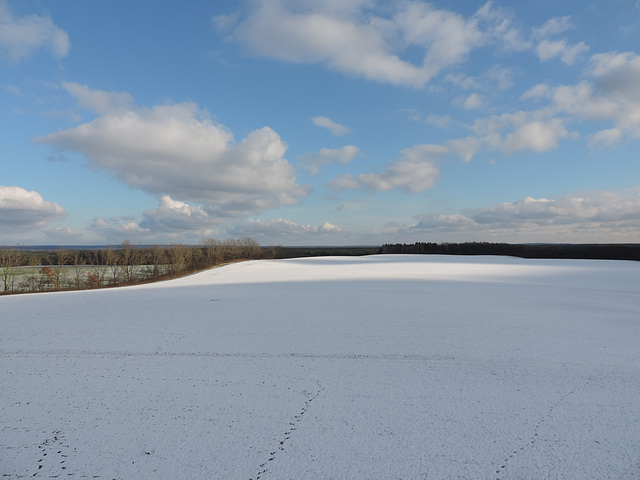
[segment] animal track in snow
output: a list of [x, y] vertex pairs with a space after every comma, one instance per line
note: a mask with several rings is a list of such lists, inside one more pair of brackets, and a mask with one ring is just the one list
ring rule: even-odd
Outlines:
[[554, 403], [550, 407], [544, 415], [542, 416], [534, 427], [533, 434], [530, 438], [528, 443], [515, 450], [506, 457], [501, 464], [501, 465], [495, 472], [497, 475], [496, 480], [502, 480], [501, 474], [504, 474], [509, 462], [518, 454], [526, 449], [534, 447], [539, 437], [539, 430], [546, 421], [550, 419], [556, 407], [565, 401], [569, 397], [588, 385], [590, 379], [587, 379], [587, 381], [584, 385], [575, 388], [561, 397]]
[[73, 450], [67, 445], [62, 431], [57, 430], [52, 432], [50, 438], [45, 439], [38, 447], [40, 457], [37, 463], [37, 469], [31, 477], [56, 478], [63, 476], [70, 476], [74, 474], [66, 472], [67, 468], [66, 461], [69, 455]]
[[294, 431], [297, 430], [299, 422], [301, 421], [311, 404], [320, 394], [324, 389], [318, 381], [318, 388], [316, 392], [312, 392], [304, 391], [307, 397], [301, 410], [289, 423], [289, 428], [284, 433], [280, 439], [277, 448], [276, 448], [269, 452], [269, 458], [264, 462], [260, 464], [258, 473], [253, 477], [249, 478], [249, 480], [259, 480], [268, 470], [268, 464], [274, 460], [279, 451], [284, 451], [285, 444], [291, 437]]

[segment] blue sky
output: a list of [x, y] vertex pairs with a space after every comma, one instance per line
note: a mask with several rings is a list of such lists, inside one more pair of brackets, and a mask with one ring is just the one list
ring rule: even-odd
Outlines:
[[251, 237], [265, 245], [349, 245], [423, 241], [554, 242], [640, 242], [640, 3], [633, 0], [499, 2], [440, 1], [300, 0], [89, 2], [81, 0], [0, 0], [0, 245], [39, 244], [199, 243], [203, 238]]

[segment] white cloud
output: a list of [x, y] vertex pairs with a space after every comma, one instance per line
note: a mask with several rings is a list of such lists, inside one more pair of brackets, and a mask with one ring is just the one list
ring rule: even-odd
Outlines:
[[442, 215], [435, 213], [428, 213], [416, 216], [417, 224], [399, 229], [400, 232], [418, 232], [444, 235], [451, 239], [462, 233], [468, 241], [470, 233], [475, 235], [477, 240], [492, 239], [499, 241], [544, 241], [549, 242], [566, 241], [605, 242], [628, 241], [639, 241], [638, 228], [640, 224], [640, 186], [626, 191], [592, 191], [551, 199], [527, 197], [517, 202], [508, 202], [486, 208], [470, 210], [462, 214]]
[[541, 61], [546, 61], [554, 58], [558, 58], [567, 65], [573, 65], [581, 55], [588, 51], [589, 47], [583, 42], [571, 45], [564, 39], [551, 39], [549, 38], [574, 28], [571, 22], [571, 16], [568, 16], [551, 18], [540, 27], [533, 29], [533, 36], [539, 40], [536, 50], [536, 54]]
[[152, 235], [153, 232], [149, 229], [143, 228], [138, 224], [132, 221], [124, 221], [120, 219], [111, 218], [107, 219], [100, 217], [96, 217], [93, 221], [89, 229], [105, 239], [112, 244], [120, 244], [123, 240], [128, 240], [134, 243], [147, 243], [151, 237], [156, 241], [158, 237]]
[[466, 110], [478, 109], [484, 107], [485, 103], [484, 97], [477, 93], [473, 93], [468, 96], [464, 98], [458, 98], [453, 102], [458, 105], [462, 108]]
[[447, 74], [444, 79], [448, 82], [456, 86], [466, 90], [472, 90], [481, 91], [489, 94], [495, 91], [496, 87], [501, 90], [509, 89], [514, 84], [513, 79], [515, 72], [513, 68], [509, 68], [498, 65], [494, 65], [481, 75], [477, 77], [468, 76], [463, 74]]
[[445, 76], [445, 80], [461, 88], [468, 90], [481, 88], [481, 84], [475, 77], [469, 76], [462, 74], [449, 74]]
[[454, 120], [452, 116], [448, 115], [441, 115], [429, 114], [425, 120], [425, 123], [433, 125], [439, 128], [446, 129], [450, 128], [454, 125]]
[[633, 52], [593, 54], [584, 73], [589, 79], [574, 85], [563, 85], [554, 87], [544, 84], [537, 85], [523, 94], [522, 98], [532, 98], [537, 100], [550, 99], [550, 105], [544, 110], [548, 116], [565, 115], [568, 121], [592, 120], [597, 121], [608, 121], [612, 123], [612, 128], [598, 130], [590, 135], [590, 145], [602, 144], [613, 145], [625, 137], [640, 138], [640, 84], [637, 80], [640, 76], [640, 57]]
[[75, 230], [67, 227], [56, 227], [52, 229], [44, 230], [43, 229], [43, 233], [47, 236], [48, 242], [55, 244], [66, 244], [68, 245], [78, 241], [82, 238], [81, 234]]
[[589, 50], [589, 47], [583, 42], [579, 42], [578, 44], [568, 45], [566, 41], [562, 40], [557, 41], [543, 40], [537, 45], [536, 52], [541, 61], [545, 61], [557, 57], [564, 63], [568, 65], [573, 65], [576, 61], [578, 57]]
[[184, 202], [173, 200], [167, 194], [159, 198], [160, 202], [158, 207], [152, 210], [147, 210], [143, 212], [144, 220], [138, 225], [143, 229], [147, 229], [154, 232], [180, 232], [186, 230], [202, 230], [212, 225], [223, 223], [224, 219], [219, 218], [208, 214], [203, 207], [191, 205]]
[[55, 202], [45, 201], [39, 193], [34, 191], [29, 191], [23, 188], [15, 186], [4, 186], [0, 185], [0, 232], [7, 233], [16, 233], [22, 230], [43, 227], [48, 223], [62, 218], [66, 216], [65, 210]]
[[105, 238], [112, 243], [120, 243], [125, 240], [130, 240], [134, 242], [149, 242], [152, 238], [155, 243], [161, 241], [168, 242], [199, 242], [204, 238], [212, 235], [212, 228], [229, 222], [228, 218], [219, 217], [205, 207], [174, 200], [167, 195], [159, 197], [159, 204], [156, 208], [144, 211], [142, 221], [138, 222], [131, 218], [111, 218], [107, 219], [99, 217], [93, 220], [90, 230]]
[[460, 156], [463, 161], [467, 162], [471, 161], [476, 154], [481, 150], [483, 142], [479, 138], [471, 136], [466, 138], [449, 140], [448, 143], [450, 153]]
[[631, 52], [609, 52], [605, 53], [595, 54], [591, 57], [589, 66], [587, 72], [594, 77], [598, 77], [610, 75], [615, 72], [626, 68], [630, 65], [634, 65], [638, 61], [635, 53]]
[[341, 232], [345, 230], [341, 227], [337, 225], [332, 224], [328, 222], [324, 222], [317, 228], [318, 232], [327, 233]]
[[561, 139], [568, 138], [576, 138], [577, 133], [568, 131], [565, 125], [565, 119], [555, 116], [555, 112], [551, 108], [531, 111], [520, 111], [513, 113], [507, 113], [478, 119], [473, 126], [474, 135], [459, 139], [452, 139], [447, 142], [449, 153], [459, 155], [463, 161], [468, 162], [479, 152], [483, 150], [498, 150], [508, 154], [526, 150], [532, 150], [538, 152], [545, 152], [557, 147]]
[[468, 230], [471, 228], [477, 228], [476, 223], [470, 218], [466, 216], [458, 214], [448, 215], [443, 215], [435, 213], [428, 213], [414, 217], [419, 220], [417, 224], [412, 225], [410, 229], [417, 230], [444, 229], [449, 230], [456, 230], [461, 229]]
[[238, 13], [233, 13], [231, 14], [214, 16], [212, 19], [212, 24], [216, 29], [221, 30], [226, 30], [233, 26], [237, 22], [238, 18]]
[[[592, 56], [587, 73], [595, 77], [597, 86], [605, 93], [625, 101], [631, 101], [634, 105], [634, 109], [637, 109], [640, 102], [640, 83], [638, 79], [640, 75], [640, 56], [630, 52], [619, 53], [615, 52], [604, 54], [597, 54]], [[634, 120], [638, 121], [638, 112], [636, 111]]]
[[523, 94], [521, 96], [522, 99], [539, 99], [548, 95], [551, 87], [546, 84], [538, 84], [528, 90]]
[[564, 32], [573, 29], [574, 27], [571, 23], [571, 16], [563, 16], [561, 17], [555, 17], [550, 19], [541, 26], [533, 30], [534, 34], [537, 38], [544, 38]]
[[547, 122], [539, 121], [532, 121], [520, 126], [513, 132], [507, 135], [502, 146], [503, 150], [508, 153], [512, 153], [524, 150], [532, 150], [538, 152], [548, 151], [557, 147], [559, 139], [568, 138], [569, 134], [560, 119], [553, 119]]
[[321, 116], [312, 117], [312, 121], [314, 125], [330, 130], [333, 135], [339, 136], [344, 135], [350, 132], [349, 128], [333, 121], [327, 117]]
[[[269, 0], [257, 0], [244, 18], [237, 22], [227, 16], [213, 18], [214, 23], [225, 27], [234, 24], [230, 38], [242, 44], [253, 54], [299, 63], [320, 63], [340, 72], [384, 83], [420, 88], [445, 69], [465, 60], [474, 49], [492, 43], [500, 44], [506, 50], [521, 50], [529, 48], [529, 43], [524, 40], [518, 28], [514, 27], [504, 10], [492, 7], [490, 1], [474, 15], [468, 18], [449, 10], [435, 8], [431, 4], [419, 1], [410, 1], [385, 4], [370, 1], [340, 2]], [[422, 58], [414, 63], [401, 58], [406, 51], [418, 49]]]
[[252, 132], [239, 143], [234, 143], [233, 135], [226, 127], [212, 122], [207, 114], [192, 103], [157, 106], [150, 108], [128, 106], [129, 98], [126, 94], [118, 95], [111, 92], [96, 92], [75, 86], [71, 90], [87, 104], [96, 105], [102, 114], [94, 120], [71, 129], [34, 138], [34, 142], [48, 144], [63, 150], [75, 151], [84, 155], [92, 165], [114, 171], [119, 179], [132, 187], [153, 194], [160, 198], [166, 195], [175, 200], [202, 204], [208, 215], [231, 219], [250, 215], [267, 209], [298, 204], [309, 194], [311, 187], [296, 185], [296, 172], [284, 157], [287, 147], [276, 132], [267, 127]]
[[608, 146], [612, 146], [620, 140], [622, 136], [622, 130], [618, 128], [611, 128], [613, 129], [608, 129], [597, 132], [592, 136], [589, 142], [590, 147], [596, 146], [598, 144], [603, 144]]
[[130, 109], [133, 102], [133, 97], [129, 94], [125, 92], [112, 92], [90, 89], [88, 86], [70, 82], [66, 82], [61, 85], [78, 103], [82, 107], [100, 114], [104, 114], [115, 111]]
[[531, 42], [524, 38], [521, 30], [515, 25], [510, 11], [504, 8], [494, 6], [492, 1], [487, 1], [478, 11], [474, 17], [486, 25], [486, 31], [487, 41], [491, 40], [499, 45], [503, 51], [510, 53], [528, 50], [531, 48]]
[[335, 178], [330, 181], [328, 185], [332, 190], [336, 191], [340, 191], [354, 189], [358, 189], [362, 188], [362, 186], [358, 179], [351, 174], [346, 174]]
[[309, 169], [312, 174], [317, 174], [323, 166], [335, 163], [347, 164], [357, 155], [361, 153], [359, 148], [353, 145], [347, 145], [341, 148], [335, 149], [322, 148], [319, 152], [309, 152], [302, 155], [299, 157], [306, 162]]
[[373, 192], [395, 190], [402, 190], [408, 193], [417, 193], [432, 188], [438, 179], [439, 175], [439, 168], [433, 163], [433, 159], [450, 152], [448, 147], [437, 145], [418, 145], [402, 150], [401, 160], [391, 164], [386, 171], [379, 174], [360, 174], [356, 177], [350, 174], [345, 175], [335, 178], [329, 183], [329, 187], [335, 191], [350, 189], [368, 189]]
[[505, 90], [510, 88], [513, 84], [514, 70], [511, 68], [502, 67], [498, 65], [494, 65], [489, 69], [485, 75], [486, 78], [489, 82], [489, 89], [495, 89], [496, 85], [500, 90]]
[[382, 33], [373, 24], [339, 18], [328, 12], [295, 11], [291, 6], [279, 1], [261, 1], [258, 8], [236, 27], [233, 36], [255, 54], [294, 62], [325, 63], [330, 67], [342, 72], [389, 83], [417, 86], [421, 86], [426, 80], [418, 67], [403, 61], [396, 55], [391, 53]]
[[70, 49], [70, 43], [68, 35], [64, 30], [55, 25], [49, 16], [30, 15], [19, 18], [14, 18], [5, 0], [0, 0], [0, 54], [5, 54], [10, 58], [15, 61], [25, 58], [41, 48], [48, 48], [55, 57], [65, 57]]
[[318, 241], [321, 238], [345, 231], [342, 227], [326, 222], [318, 226], [304, 225], [298, 224], [282, 218], [277, 218], [266, 221], [256, 220], [250, 219], [246, 222], [230, 229], [228, 233], [235, 237], [249, 237], [254, 239], [263, 245], [270, 244], [278, 244], [284, 241], [293, 244]]

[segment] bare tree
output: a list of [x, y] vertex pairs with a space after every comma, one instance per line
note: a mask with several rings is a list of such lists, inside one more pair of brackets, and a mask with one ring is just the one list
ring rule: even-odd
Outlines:
[[214, 266], [222, 262], [224, 257], [223, 246], [219, 241], [213, 238], [203, 240], [203, 248], [205, 256], [205, 259], [207, 266]]
[[15, 276], [17, 272], [17, 268], [20, 264], [20, 254], [17, 250], [0, 247], [0, 272], [4, 288], [3, 292], [14, 291]]
[[167, 253], [169, 261], [169, 267], [171, 275], [176, 275], [180, 273], [185, 270], [188, 251], [186, 246], [181, 244], [173, 244]]
[[154, 245], [150, 253], [151, 259], [151, 270], [153, 278], [159, 278], [163, 273], [163, 267], [166, 261], [166, 256], [164, 248], [158, 245]]
[[101, 255], [101, 252], [96, 250], [90, 253], [90, 260], [91, 268], [87, 274], [86, 283], [91, 288], [98, 288], [103, 286], [105, 277], [107, 272], [107, 265], [105, 265], [106, 257], [107, 256]]
[[114, 251], [112, 247], [108, 247], [104, 254], [104, 261], [106, 266], [109, 270], [111, 274], [111, 281], [112, 285], [117, 285], [119, 282], [119, 255]]
[[66, 278], [66, 272], [65, 266], [70, 256], [69, 252], [63, 248], [58, 248], [56, 252], [57, 266], [54, 271], [55, 279], [55, 283], [56, 289], [61, 289]]
[[244, 258], [251, 259], [257, 259], [261, 257], [261, 248], [258, 242], [248, 237], [245, 237], [237, 241], [238, 246], [240, 250], [240, 256]]
[[138, 273], [141, 268], [142, 262], [142, 251], [131, 245], [130, 241], [127, 240], [122, 243], [121, 254], [121, 269], [127, 283], [133, 283], [136, 279]]
[[38, 269], [37, 267], [41, 264], [42, 260], [39, 256], [35, 255], [29, 255], [27, 263], [29, 267], [28, 286], [28, 290], [32, 292], [36, 292], [37, 279]]
[[74, 273], [75, 287], [76, 289], [80, 289], [82, 282], [82, 267], [86, 262], [82, 254], [79, 250], [75, 250], [70, 254], [74, 269]]

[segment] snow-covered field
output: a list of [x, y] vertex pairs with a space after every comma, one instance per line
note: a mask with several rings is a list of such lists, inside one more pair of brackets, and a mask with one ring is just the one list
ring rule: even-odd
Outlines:
[[201, 479], [445, 479], [640, 478], [640, 263], [616, 261], [534, 260], [494, 257], [376, 256], [357, 258], [323, 258], [244, 262], [172, 281], [128, 288], [1, 297], [0, 305], [0, 478]]

